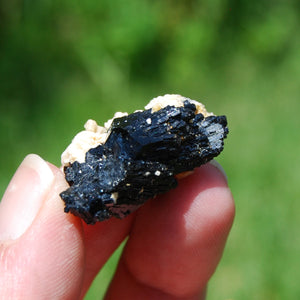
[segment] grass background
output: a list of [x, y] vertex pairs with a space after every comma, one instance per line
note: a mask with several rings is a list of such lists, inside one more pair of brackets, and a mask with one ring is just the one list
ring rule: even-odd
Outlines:
[[[210, 283], [207, 299], [300, 299], [300, 240], [299, 143], [300, 81], [300, 6], [296, 0], [280, 1], [214, 0], [160, 1], [118, 0], [86, 1], [68, 0], [20, 1], [0, 1], [0, 167], [0, 192], [3, 193], [16, 168], [26, 154], [35, 153], [59, 166], [61, 153], [88, 118], [93, 118], [101, 124], [113, 115], [115, 111], [132, 111], [142, 108], [153, 97], [167, 93], [178, 93], [203, 102], [209, 110], [217, 114], [227, 114], [230, 132], [223, 152], [218, 160], [226, 170], [237, 207], [237, 216], [222, 261]], [[120, 248], [96, 279], [85, 299], [101, 299], [118, 259]]]

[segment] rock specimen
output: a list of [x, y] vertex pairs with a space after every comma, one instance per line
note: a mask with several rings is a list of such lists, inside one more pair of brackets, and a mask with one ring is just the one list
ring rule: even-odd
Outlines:
[[62, 156], [62, 160], [66, 179], [70, 186], [67, 190], [59, 194], [65, 203], [65, 211], [80, 217], [89, 224], [108, 219], [112, 216], [122, 218], [134, 211], [147, 200], [176, 187], [177, 183], [175, 175], [183, 172], [190, 171], [216, 157], [223, 149], [223, 139], [226, 138], [228, 132], [226, 116], [216, 116], [207, 112], [202, 104], [178, 95], [167, 95], [153, 99], [144, 111], [137, 111], [129, 115], [125, 114], [119, 114], [107, 123], [105, 127], [100, 127], [93, 121], [89, 120], [86, 125], [87, 130], [77, 135]]

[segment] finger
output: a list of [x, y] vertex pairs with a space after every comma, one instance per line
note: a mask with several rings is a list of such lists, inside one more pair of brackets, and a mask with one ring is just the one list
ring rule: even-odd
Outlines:
[[61, 190], [66, 188], [66, 183], [60, 172], [53, 173], [45, 161], [36, 155], [28, 155], [18, 169], [7, 189], [0, 207], [0, 217], [1, 221], [0, 230], [1, 243], [0, 249], [1, 253], [0, 258], [0, 292], [2, 299], [76, 299], [80, 293], [80, 289], [82, 285], [82, 272], [77, 271], [83, 269], [84, 257], [81, 223], [74, 217], [63, 213], [63, 204], [58, 195]]
[[198, 169], [190, 176], [181, 180], [178, 187], [165, 195], [149, 201], [146, 205], [139, 210], [115, 276], [107, 295], [108, 299], [116, 299], [120, 297], [143, 298], [152, 293], [161, 295], [159, 299], [180, 297], [190, 299], [204, 295], [207, 282], [213, 273], [221, 257], [224, 248], [225, 242], [233, 221], [234, 213], [233, 199], [224, 176], [216, 167], [211, 164], [207, 164]]
[[58, 299], [77, 299], [87, 290], [94, 277], [110, 255], [129, 232], [124, 223], [130, 223], [130, 219], [122, 223], [118, 220], [113, 220], [94, 226], [88, 226], [82, 223], [80, 219], [70, 214], [65, 214], [63, 201], [59, 198], [59, 193], [68, 187], [61, 171], [56, 167], [44, 161], [36, 155], [28, 155], [18, 169], [10, 183], [1, 202], [0, 209], [0, 268], [4, 271], [0, 273], [0, 295], [7, 295], [6, 299], [14, 298], [31, 299], [53, 298]]
[[133, 214], [123, 220], [113, 218], [109, 220], [103, 222], [99, 222], [94, 225], [83, 224], [86, 258], [85, 273], [83, 286], [82, 293], [82, 297], [86, 293], [91, 284], [95, 277], [111, 255], [126, 237], [129, 233], [134, 214]]

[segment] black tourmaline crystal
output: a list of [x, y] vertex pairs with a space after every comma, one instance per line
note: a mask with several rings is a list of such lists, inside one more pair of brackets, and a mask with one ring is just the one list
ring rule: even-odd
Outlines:
[[70, 212], [82, 218], [86, 223], [90, 224], [107, 219], [113, 216], [122, 218], [135, 210], [148, 199], [165, 192], [177, 186], [176, 174], [191, 170], [211, 160], [223, 150], [223, 140], [228, 132], [226, 116], [211, 116], [205, 117], [201, 114], [195, 114], [196, 108], [190, 101], [185, 101], [182, 107], [168, 106], [152, 113], [151, 109], [140, 112], [136, 112], [125, 117], [114, 119], [110, 129], [110, 133], [106, 143], [90, 150], [86, 153], [85, 163], [75, 162], [64, 168], [65, 175], [70, 187], [60, 194], [65, 203], [65, 212]]

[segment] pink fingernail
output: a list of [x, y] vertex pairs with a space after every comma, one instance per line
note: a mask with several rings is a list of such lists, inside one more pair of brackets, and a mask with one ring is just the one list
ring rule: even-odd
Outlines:
[[223, 175], [226, 180], [227, 184], [228, 182], [228, 178], [226, 173], [222, 166], [215, 160], [211, 160], [209, 163], [218, 169]]
[[8, 240], [10, 239], [14, 240], [18, 238], [29, 228], [37, 214], [54, 180], [54, 176], [48, 164], [41, 158], [37, 155], [29, 154], [23, 161], [17, 170], [7, 188], [0, 204], [0, 241]]

